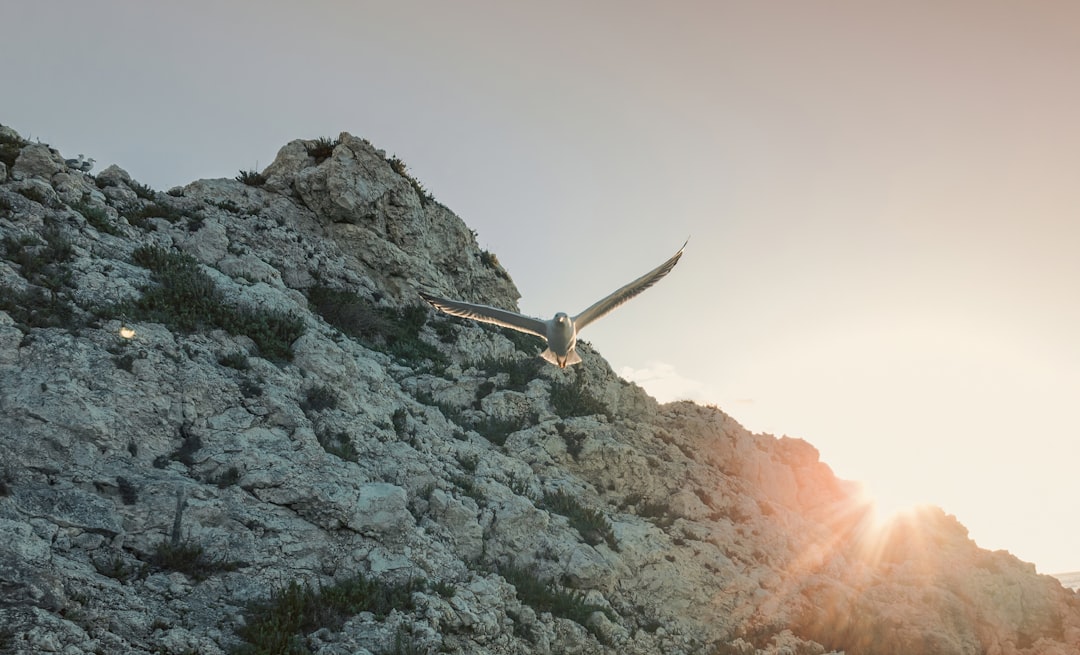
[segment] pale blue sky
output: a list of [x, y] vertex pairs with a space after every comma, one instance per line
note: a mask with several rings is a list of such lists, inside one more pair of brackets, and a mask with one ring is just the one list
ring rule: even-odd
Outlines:
[[1080, 569], [1077, 408], [1080, 396], [1080, 72], [1080, 5], [1070, 2], [671, 2], [343, 2], [2, 1], [4, 21], [1, 121], [70, 155], [85, 153], [159, 189], [267, 165], [286, 141], [352, 132], [403, 158], [424, 185], [479, 233], [480, 244], [498, 254], [522, 292], [521, 309], [537, 315], [576, 311], [662, 261], [691, 234], [686, 255], [669, 279], [583, 333], [618, 370], [629, 370], [663, 400], [682, 396], [717, 404], [751, 429], [807, 438], [841, 477], [860, 480], [889, 507], [929, 501], [958, 516], [981, 546], [1009, 550], [1046, 572]]

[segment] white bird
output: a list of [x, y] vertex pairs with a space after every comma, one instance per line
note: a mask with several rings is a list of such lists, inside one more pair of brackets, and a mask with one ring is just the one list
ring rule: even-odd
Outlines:
[[66, 159], [65, 162], [66, 165], [71, 168], [78, 169], [84, 164], [84, 154], [79, 154], [77, 159]]
[[93, 167], [96, 160], [92, 158], [89, 158], [83, 162], [78, 168], [81, 172], [89, 172]]
[[577, 334], [587, 325], [599, 319], [653, 285], [671, 271], [682, 256], [686, 242], [677, 253], [661, 265], [603, 298], [572, 318], [563, 312], [557, 312], [551, 320], [544, 320], [489, 306], [444, 299], [421, 292], [422, 298], [437, 309], [451, 315], [497, 325], [529, 334], [545, 339], [548, 347], [540, 356], [561, 368], [583, 361], [576, 351]]

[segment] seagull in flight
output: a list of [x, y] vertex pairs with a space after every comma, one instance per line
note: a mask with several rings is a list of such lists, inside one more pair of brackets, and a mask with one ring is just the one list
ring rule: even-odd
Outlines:
[[420, 292], [421, 297], [435, 308], [450, 315], [496, 325], [537, 336], [545, 340], [548, 347], [541, 355], [545, 360], [562, 368], [582, 362], [576, 351], [577, 335], [584, 327], [597, 320], [652, 286], [671, 271], [682, 256], [686, 242], [675, 254], [661, 265], [610, 294], [572, 318], [564, 312], [557, 312], [552, 319], [544, 320], [489, 306], [439, 298], [424, 292]]

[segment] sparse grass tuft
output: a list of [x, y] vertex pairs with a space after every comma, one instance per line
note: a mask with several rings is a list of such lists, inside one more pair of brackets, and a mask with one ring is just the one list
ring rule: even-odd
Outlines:
[[394, 172], [403, 177], [407, 180], [420, 200], [422, 206], [425, 206], [434, 201], [432, 194], [425, 189], [420, 182], [413, 177], [408, 171], [406, 163], [395, 155], [387, 160]]

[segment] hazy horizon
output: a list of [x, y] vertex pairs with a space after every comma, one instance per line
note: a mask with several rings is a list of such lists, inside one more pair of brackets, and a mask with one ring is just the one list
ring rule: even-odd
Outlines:
[[1080, 121], [1075, 65], [1080, 59], [1080, 5], [1053, 1], [1030, 6], [998, 1], [850, 3], [816, 0], [774, 8], [756, 3], [553, 3], [525, 6], [467, 0], [461, 3], [192, 2], [174, 6], [115, 0], [87, 3], [61, 0], [10, 6], [0, 53], [9, 63], [0, 122], [73, 156], [97, 158], [96, 173], [114, 162], [157, 189], [264, 167], [289, 140], [354, 133], [406, 161], [413, 176], [478, 233], [481, 246], [497, 254], [522, 293], [521, 310], [539, 316], [576, 311], [665, 260], [691, 234], [684, 258], [663, 282], [582, 333], [614, 367], [663, 400], [685, 398], [717, 405], [753, 431], [805, 438], [841, 478], [861, 481], [888, 508], [929, 502], [958, 517], [981, 547], [1008, 550], [1046, 573], [1080, 571], [1080, 527], [1069, 524], [1080, 508], [1075, 482], [1080, 443], [1072, 412], [1080, 393]]

